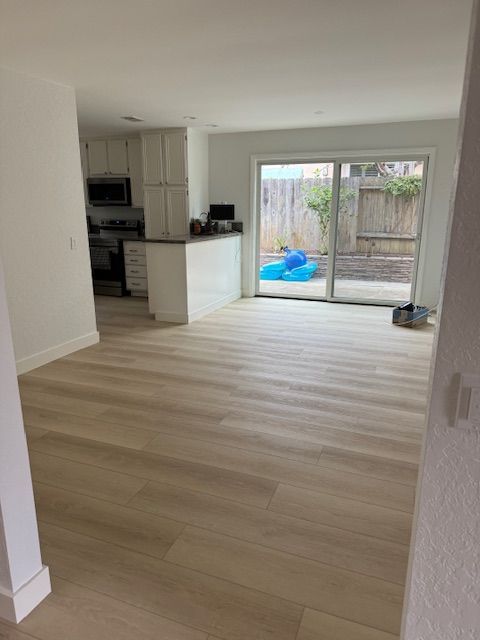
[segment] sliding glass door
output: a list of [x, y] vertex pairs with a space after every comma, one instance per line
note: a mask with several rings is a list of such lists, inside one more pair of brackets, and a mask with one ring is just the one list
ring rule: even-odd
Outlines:
[[394, 303], [411, 300], [415, 279], [421, 217], [426, 166], [426, 159], [407, 159], [398, 160], [364, 160], [340, 164], [334, 260], [331, 298], [363, 302]]
[[258, 246], [258, 271], [257, 294], [262, 295], [316, 299], [325, 299], [327, 295], [326, 287], [328, 264], [329, 236], [331, 219], [334, 166], [334, 162], [301, 162], [281, 164], [263, 164], [259, 166], [260, 201], [259, 205]]
[[258, 168], [256, 290], [257, 295], [386, 304], [395, 304], [412, 299], [414, 294], [428, 157], [413, 156], [391, 158], [369, 157], [327, 162], [259, 163]]

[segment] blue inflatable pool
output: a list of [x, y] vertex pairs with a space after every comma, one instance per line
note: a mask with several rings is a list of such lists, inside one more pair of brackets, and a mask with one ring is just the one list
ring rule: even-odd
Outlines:
[[266, 264], [260, 267], [260, 280], [277, 280], [281, 278], [286, 281], [306, 281], [311, 278], [319, 266], [313, 261], [307, 262], [307, 257], [304, 251], [299, 249], [291, 250], [287, 248], [285, 250], [286, 254], [284, 259]]
[[281, 276], [283, 280], [288, 281], [296, 282], [301, 281], [307, 281], [311, 278], [318, 267], [317, 263], [311, 261], [305, 265], [289, 270], [284, 271]]
[[284, 259], [287, 269], [290, 270], [303, 266], [307, 264], [307, 257], [304, 250], [298, 249], [289, 250], [288, 246], [285, 250], [286, 255]]
[[260, 280], [277, 280], [281, 278], [287, 267], [284, 260], [280, 260], [282, 261], [278, 261], [266, 264], [260, 267]]

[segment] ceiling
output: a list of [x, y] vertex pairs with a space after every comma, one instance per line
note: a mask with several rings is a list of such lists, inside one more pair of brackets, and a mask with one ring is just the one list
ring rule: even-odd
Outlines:
[[[112, 134], [165, 126], [202, 126], [213, 122], [219, 128], [205, 128], [208, 132], [274, 129], [441, 118], [458, 116], [472, 0], [129, 0], [0, 0], [0, 58], [3, 66], [68, 85], [76, 88], [80, 131], [82, 135]], [[145, 119], [137, 125], [121, 120], [119, 116], [132, 114]], [[197, 120], [186, 121], [183, 116], [195, 116]]]

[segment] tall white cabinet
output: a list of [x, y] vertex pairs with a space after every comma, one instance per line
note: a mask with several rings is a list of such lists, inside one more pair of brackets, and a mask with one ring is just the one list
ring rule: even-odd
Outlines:
[[[183, 128], [141, 132], [143, 161], [145, 233], [147, 238], [162, 238], [187, 234], [190, 217], [198, 217], [202, 211], [206, 211], [208, 206], [208, 135], [190, 129]], [[201, 169], [196, 166], [197, 162], [202, 165]]]
[[142, 141], [143, 161], [143, 183], [145, 187], [163, 185], [164, 180], [163, 175], [163, 162], [162, 133], [143, 133], [141, 137]]
[[161, 187], [150, 187], [144, 189], [144, 209], [145, 231], [145, 236], [149, 238], [164, 237], [166, 228], [165, 203], [164, 189]]
[[163, 139], [165, 158], [165, 184], [182, 186], [188, 184], [187, 167], [187, 131], [172, 131], [163, 134]]

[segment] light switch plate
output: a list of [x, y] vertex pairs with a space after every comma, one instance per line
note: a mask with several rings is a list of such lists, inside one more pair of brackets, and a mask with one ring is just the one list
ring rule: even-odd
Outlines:
[[480, 425], [480, 387], [472, 387], [470, 391], [469, 408], [468, 418], [469, 422], [474, 423]]
[[456, 427], [463, 429], [480, 431], [480, 375], [468, 374], [461, 374], [458, 396], [456, 419]]

